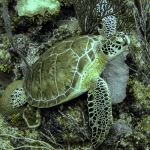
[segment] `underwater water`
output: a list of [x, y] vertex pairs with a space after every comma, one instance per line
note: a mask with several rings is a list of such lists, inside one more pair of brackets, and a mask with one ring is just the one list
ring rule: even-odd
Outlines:
[[[150, 61], [150, 2], [147, 0], [126, 0], [102, 1], [98, 0], [94, 1], [90, 0], [45, 0], [41, 1], [27, 0], [0, 0], [0, 150], [24, 150], [29, 149], [33, 150], [37, 149], [42, 150], [90, 150], [94, 149], [111, 150], [150, 150], [150, 69], [149, 65]], [[102, 87], [95, 80], [98, 71], [101, 78], [104, 79]], [[127, 51], [110, 60], [109, 58], [117, 53], [119, 48]], [[98, 103], [94, 98], [96, 97], [93, 88], [96, 84], [100, 91], [98, 91]], [[91, 98], [89, 90], [93, 92]], [[95, 62], [98, 56], [99, 62]], [[84, 89], [80, 90], [82, 86]], [[108, 56], [106, 55], [114, 53]]]

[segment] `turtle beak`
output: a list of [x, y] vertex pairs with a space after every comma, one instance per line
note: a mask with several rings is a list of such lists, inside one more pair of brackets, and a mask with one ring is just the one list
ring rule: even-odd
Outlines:
[[124, 41], [125, 41], [123, 45], [124, 46], [127, 48], [126, 50], [128, 50], [128, 45], [130, 44], [130, 39], [128, 35], [125, 35], [124, 37]]
[[128, 35], [125, 35], [125, 41], [126, 45], [129, 45], [130, 43], [130, 39]]

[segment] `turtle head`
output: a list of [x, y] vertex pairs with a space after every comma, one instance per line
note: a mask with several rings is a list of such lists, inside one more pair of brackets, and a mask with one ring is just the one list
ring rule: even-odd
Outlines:
[[103, 53], [109, 57], [109, 59], [113, 58], [118, 55], [122, 53], [123, 51], [128, 50], [128, 45], [130, 44], [130, 40], [128, 36], [122, 32], [119, 32], [119, 33], [113, 36], [112, 36], [102, 44], [101, 51], [102, 49]]

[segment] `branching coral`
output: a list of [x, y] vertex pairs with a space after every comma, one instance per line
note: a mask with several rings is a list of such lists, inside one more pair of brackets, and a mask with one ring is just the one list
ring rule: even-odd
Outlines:
[[102, 24], [103, 17], [104, 18], [108, 16], [117, 15], [122, 15], [122, 9], [125, 5], [127, 2], [127, 0], [113, 0], [115, 1], [107, 0], [108, 1], [104, 0], [72, 0], [72, 2], [74, 6], [77, 16], [79, 23], [79, 24], [81, 28], [84, 33], [92, 33], [95, 27], [96, 27]]
[[[25, 137], [20, 134], [15, 135], [7, 134], [0, 134], [0, 137], [3, 138], [12, 138], [13, 140], [18, 139], [22, 140], [26, 143], [32, 143], [34, 144], [33, 145], [27, 144], [23, 144], [25, 145], [15, 147], [11, 145], [7, 145], [7, 149], [8, 148], [10, 148], [14, 150], [17, 149], [28, 148], [37, 149], [52, 150], [58, 150], [60, 149], [56, 149], [49, 144], [43, 141], [39, 140], [37, 140], [30, 138]], [[3, 139], [0, 143], [0, 145], [3, 145], [4, 146], [5, 140], [3, 142]], [[1, 147], [5, 149], [6, 147], [5, 147]], [[34, 143], [36, 144], [35, 146]]]

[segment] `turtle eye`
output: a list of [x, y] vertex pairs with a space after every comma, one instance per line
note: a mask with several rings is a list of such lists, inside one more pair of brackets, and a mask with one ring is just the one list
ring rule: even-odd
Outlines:
[[116, 44], [119, 45], [123, 44], [124, 42], [123, 38], [121, 37], [117, 37], [116, 40]]
[[120, 41], [116, 41], [116, 44], [121, 44], [121, 42]]

